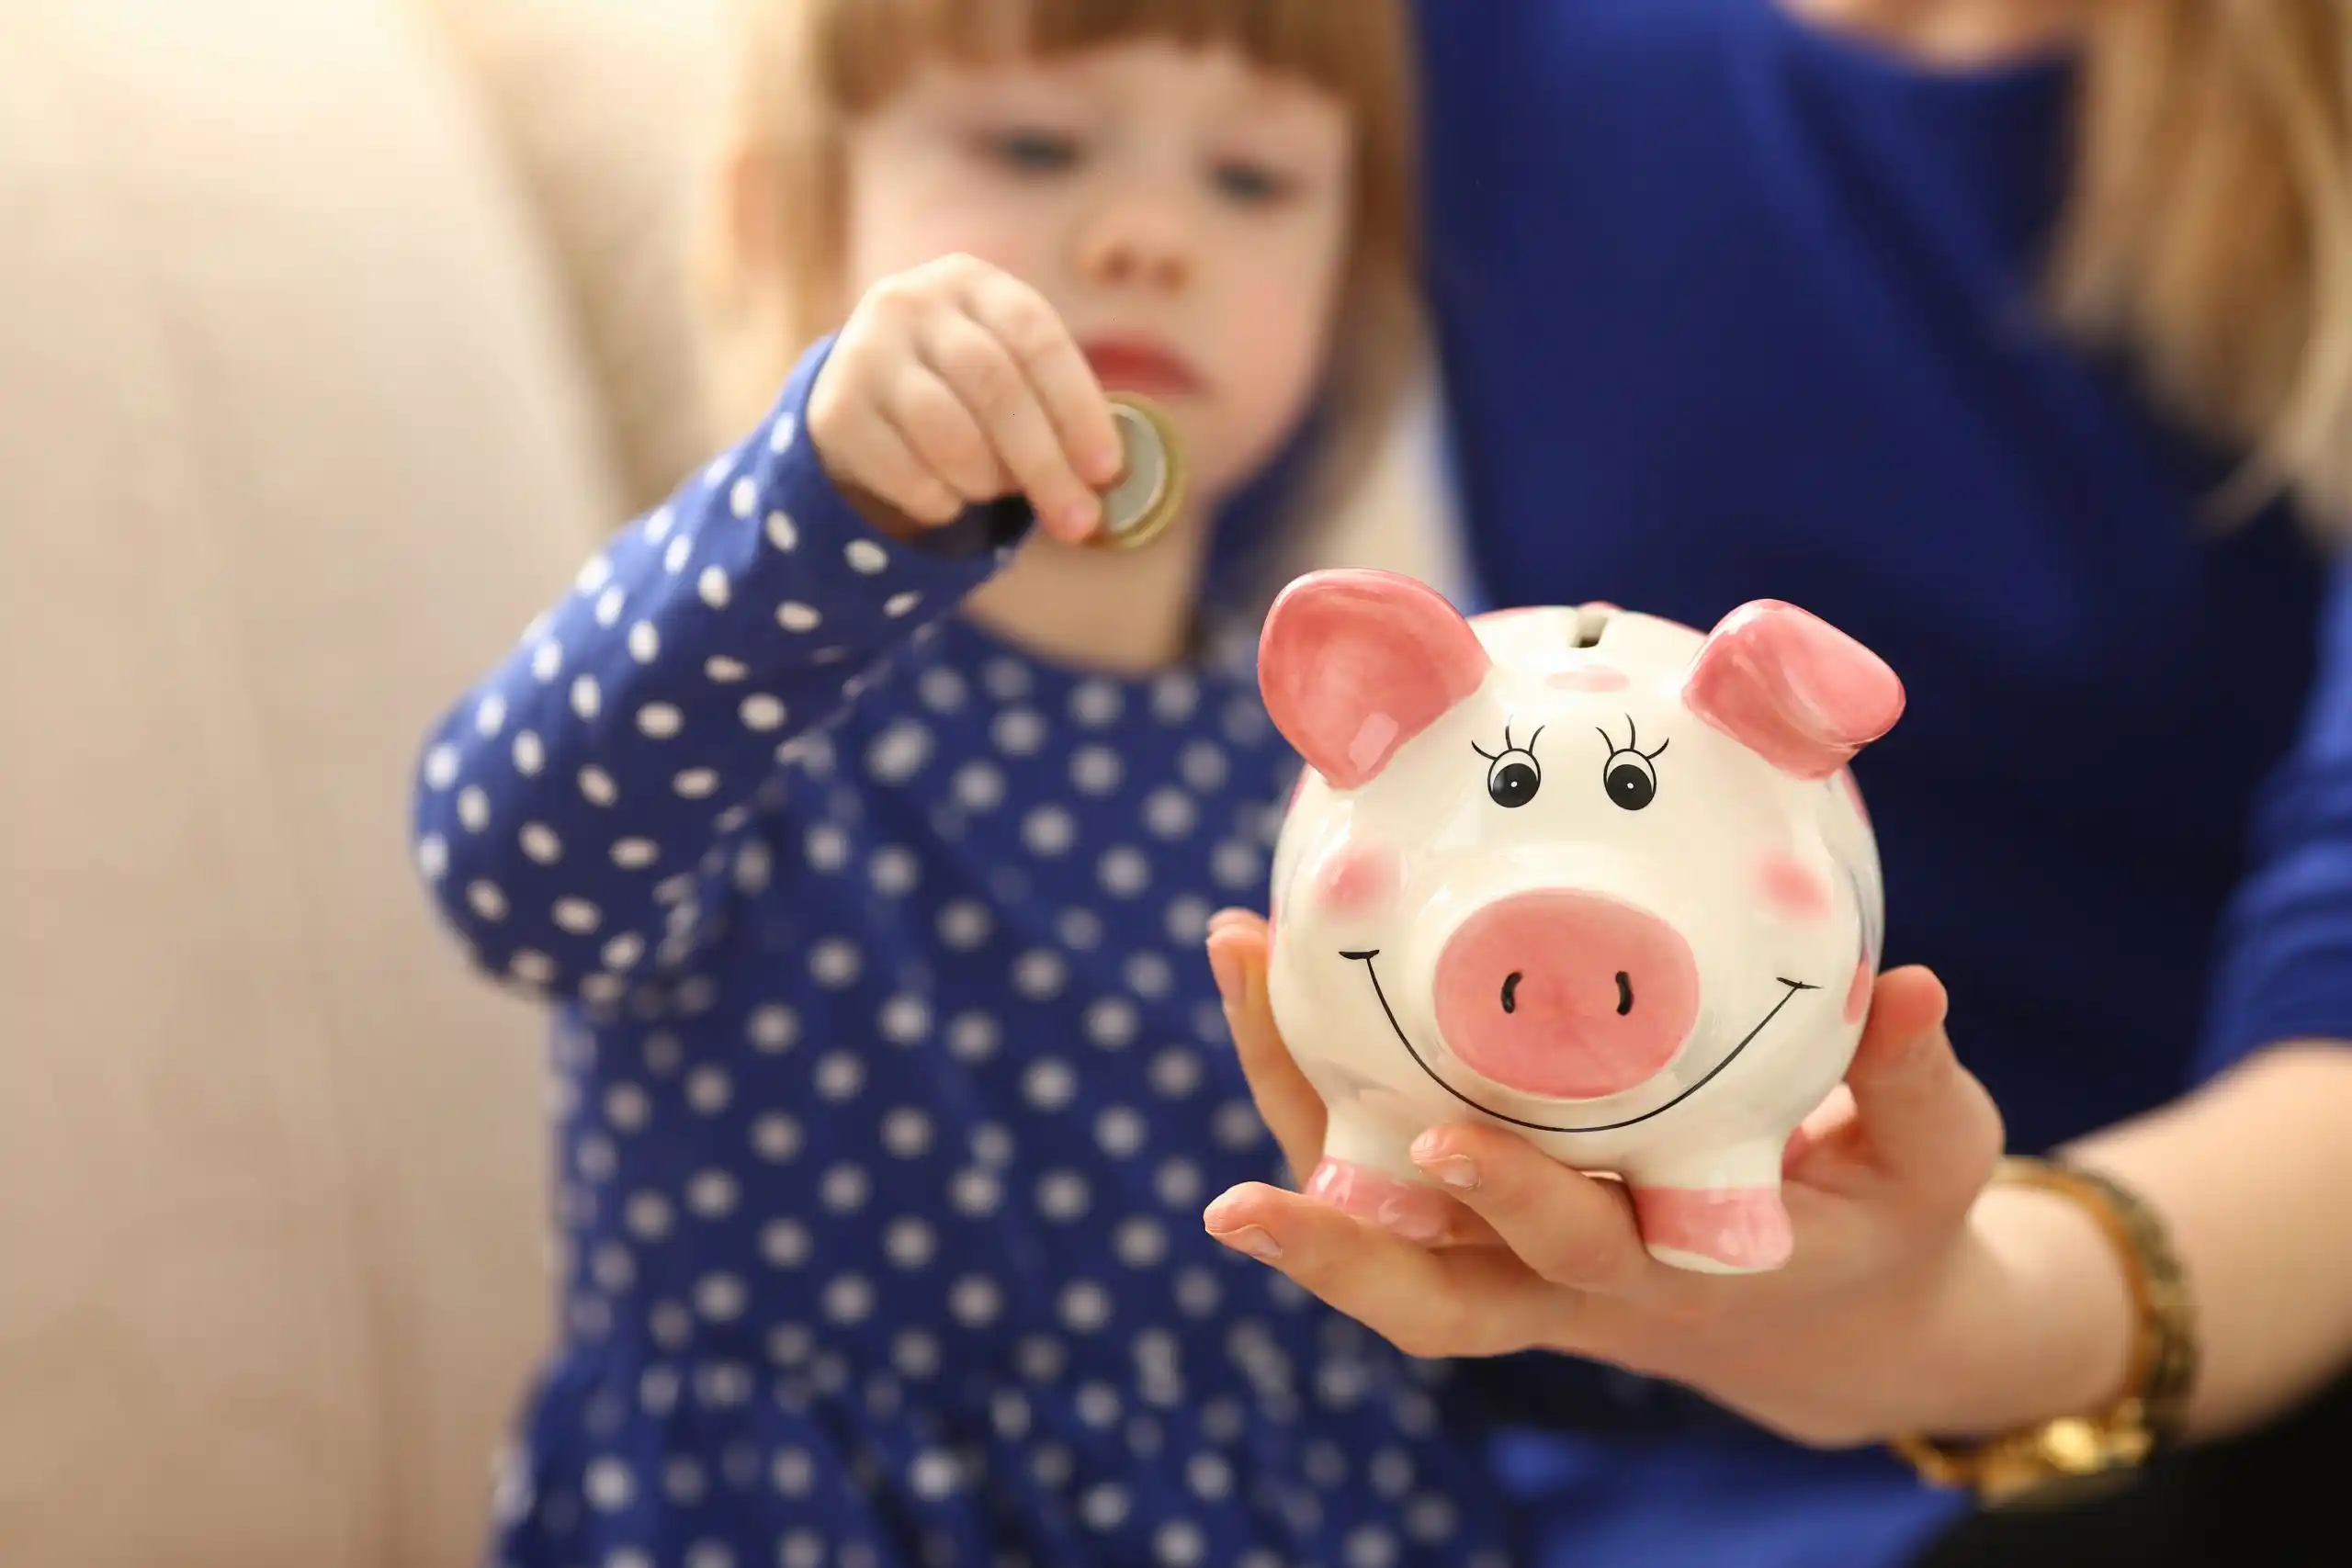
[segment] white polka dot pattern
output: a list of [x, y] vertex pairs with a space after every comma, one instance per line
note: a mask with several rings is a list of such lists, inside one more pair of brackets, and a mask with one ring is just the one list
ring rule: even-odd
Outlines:
[[[865, 680], [933, 618], [922, 607], [951, 608], [996, 568], [993, 552], [917, 549], [876, 536], [831, 486], [797, 429], [808, 368], [802, 367], [767, 423], [587, 561], [563, 601], [539, 618], [503, 664], [452, 709], [427, 747], [418, 773], [416, 837], [444, 846], [420, 865], [466, 945], [484, 968], [582, 996], [611, 980], [601, 949], [623, 932], [656, 948], [671, 935], [651, 893], [714, 840], [722, 814], [748, 801], [775, 770], [777, 750], [840, 721], [854, 681]], [[882, 756], [887, 776], [908, 779], [924, 764], [928, 737], [917, 729], [892, 735]], [[600, 829], [575, 823], [576, 803], [558, 796], [552, 780], [594, 807], [628, 808]], [[650, 862], [616, 850], [622, 839], [673, 848]], [[711, 926], [670, 945], [671, 961], [718, 933]], [[822, 650], [807, 636], [822, 627]]]
[[1216, 907], [1263, 903], [1263, 818], [1287, 787], [1287, 751], [1260, 722], [1247, 663], [1226, 661], [1139, 681], [1080, 676], [1027, 659], [948, 612], [998, 564], [994, 552], [930, 553], [880, 538], [827, 486], [798, 426], [812, 357], [765, 424], [605, 547], [510, 656], [428, 736], [417, 769], [414, 853], [421, 879], [486, 970], [573, 1000], [554, 1050], [566, 1370], [536, 1394], [532, 1446], [501, 1472], [496, 1562], [516, 1568], [1090, 1568], [1093, 1564], [1465, 1568], [1503, 1516], [1480, 1461], [1430, 1420], [1419, 1370], [1201, 1231], [1199, 1207], [1226, 1185], [1280, 1174], [1229, 1050], [1200, 942]]

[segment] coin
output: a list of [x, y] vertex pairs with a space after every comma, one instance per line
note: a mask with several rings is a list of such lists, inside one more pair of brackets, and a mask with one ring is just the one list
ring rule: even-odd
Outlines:
[[1102, 494], [1103, 515], [1102, 527], [1087, 541], [1099, 548], [1131, 549], [1146, 546], [1166, 530], [1182, 503], [1185, 478], [1183, 456], [1177, 431], [1166, 412], [1149, 400], [1132, 392], [1111, 395], [1112, 412], [1121, 437], [1125, 463], [1120, 479]]

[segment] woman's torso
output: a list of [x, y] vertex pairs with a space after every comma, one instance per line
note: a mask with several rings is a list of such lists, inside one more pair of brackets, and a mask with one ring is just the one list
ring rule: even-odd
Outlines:
[[[1886, 867], [1888, 964], [1928, 963], [1950, 986], [1956, 1045], [2003, 1105], [2013, 1148], [2035, 1149], [2173, 1097], [2194, 1074], [2217, 931], [2245, 864], [2246, 822], [2266, 777], [2292, 740], [2312, 685], [2322, 574], [2311, 547], [2275, 512], [2233, 533], [2211, 531], [2197, 509], [2225, 468], [2151, 413], [2120, 372], [2063, 346], [2038, 316], [2036, 263], [2063, 193], [2069, 62], [1940, 75], [1797, 23], [1770, 0], [1544, 0], [1511, 6], [1419, 5], [1430, 116], [1429, 246], [1453, 449], [1474, 563], [1497, 603], [1611, 601], [1702, 626], [1752, 597], [1793, 600], [1863, 639], [1904, 677], [1907, 713], [1857, 764]], [[1497, 1451], [1547, 1562], [1725, 1568], [1892, 1561], [1951, 1511], [1883, 1453], [1808, 1454], [1701, 1413], [1698, 1431], [1646, 1447], [1612, 1439], [1513, 1438]], [[1481, 1380], [1543, 1420], [1573, 1422], [1590, 1379], [1521, 1358]], [[1687, 1420], [1664, 1393], [1628, 1384], [1623, 1404]]]

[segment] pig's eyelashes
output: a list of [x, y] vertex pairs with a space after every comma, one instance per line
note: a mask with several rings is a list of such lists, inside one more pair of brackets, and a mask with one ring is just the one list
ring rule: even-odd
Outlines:
[[1474, 751], [1491, 761], [1499, 761], [1502, 757], [1515, 752], [1526, 754], [1532, 761], [1534, 746], [1546, 728], [1540, 725], [1525, 743], [1513, 740], [1510, 725], [1505, 724], [1502, 749], [1500, 752], [1489, 752], [1475, 741], [1471, 742]]
[[1651, 761], [1663, 754], [1670, 745], [1670, 739], [1663, 741], [1655, 749], [1645, 752], [1640, 750], [1636, 724], [1632, 716], [1627, 714], [1628, 738], [1622, 745], [1602, 728], [1596, 726], [1596, 730], [1610, 748], [1612, 757], [1619, 753], [1631, 753]]

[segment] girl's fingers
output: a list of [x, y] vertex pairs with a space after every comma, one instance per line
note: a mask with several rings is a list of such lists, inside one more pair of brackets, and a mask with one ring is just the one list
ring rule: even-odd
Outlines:
[[933, 369], [916, 361], [898, 367], [878, 397], [880, 411], [924, 468], [951, 488], [967, 503], [982, 503], [1001, 496], [1011, 489], [1008, 474], [976, 417], [954, 390]]
[[[886, 498], [920, 492], [923, 500], [899, 508], [917, 523], [943, 523], [930, 485], [912, 472], [925, 471], [967, 506], [1020, 492], [1032, 503], [1043, 530], [1071, 541], [1083, 540], [1101, 525], [1102, 491], [1117, 480], [1125, 461], [1111, 407], [1091, 368], [1057, 314], [1036, 291], [981, 260], [947, 256], [881, 281], [860, 299], [812, 393], [808, 426], [830, 471], [851, 489]], [[870, 418], [888, 425], [911, 459], [868, 434], [844, 435]]]
[[1099, 524], [1100, 499], [1078, 474], [1027, 374], [1006, 344], [973, 317], [945, 308], [927, 313], [919, 329], [918, 348], [925, 362], [960, 400], [989, 444], [995, 461], [1031, 504], [1046, 530], [1072, 541], [1082, 538]]
[[828, 465], [836, 465], [846, 487], [864, 491], [917, 524], [936, 528], [956, 521], [967, 502], [917, 455], [899, 430], [875, 412], [854, 419], [829, 440]]
[[994, 335], [1019, 365], [1054, 430], [1066, 460], [1091, 491], [1114, 484], [1122, 471], [1125, 454], [1100, 380], [1061, 319], [1036, 291], [1003, 272], [987, 268], [976, 274], [965, 290], [965, 302], [974, 320]]

